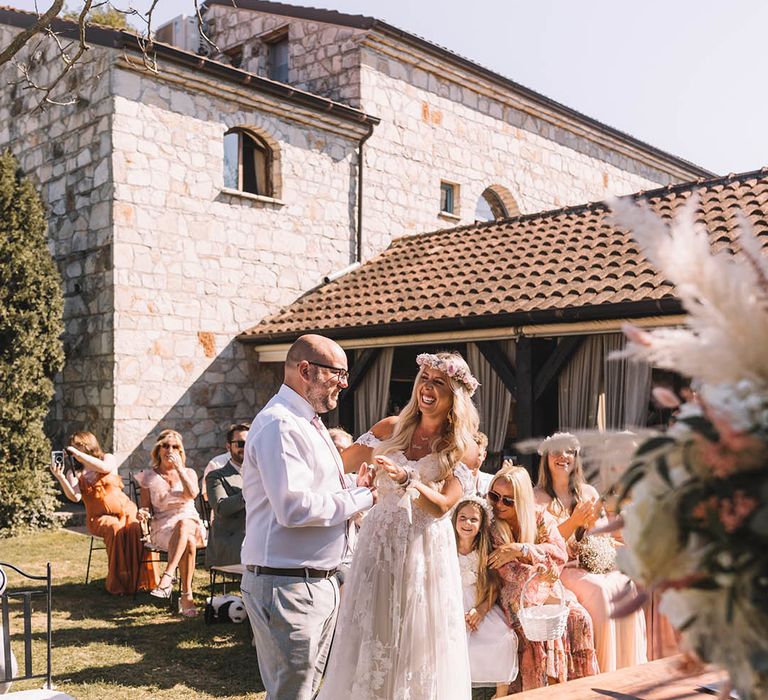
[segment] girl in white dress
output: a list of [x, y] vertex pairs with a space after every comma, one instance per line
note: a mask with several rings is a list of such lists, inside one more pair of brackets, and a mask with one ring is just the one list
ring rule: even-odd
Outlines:
[[492, 516], [489, 505], [484, 500], [475, 496], [463, 498], [456, 506], [452, 518], [457, 541], [469, 650], [472, 687], [496, 686], [495, 698], [507, 695], [507, 688], [518, 675], [518, 647], [516, 634], [505, 622], [502, 612], [495, 604], [498, 592], [498, 581], [495, 573], [488, 565], [488, 556], [492, 550], [490, 524]]
[[478, 414], [470, 398], [478, 384], [459, 354], [420, 355], [416, 360], [420, 368], [409, 403], [399, 415], [380, 422], [342, 454], [347, 470], [368, 461], [377, 469], [378, 501], [362, 522], [350, 571], [346, 579], [334, 640], [319, 699], [390, 700], [468, 700], [472, 695], [460, 576], [455, 541], [448, 513], [465, 492], [462, 481], [469, 473], [463, 462], [475, 463], [477, 446], [472, 438], [478, 427]]

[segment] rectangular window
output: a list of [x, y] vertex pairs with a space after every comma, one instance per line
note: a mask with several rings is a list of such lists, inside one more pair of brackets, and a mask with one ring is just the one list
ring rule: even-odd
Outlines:
[[443, 213], [455, 215], [456, 213], [456, 195], [457, 185], [446, 182], [441, 182], [440, 189], [440, 212]]
[[238, 45], [224, 51], [224, 54], [227, 56], [231, 66], [235, 68], [241, 68], [243, 63], [244, 50], [243, 43]]
[[278, 39], [267, 44], [268, 53], [267, 58], [268, 69], [267, 73], [269, 78], [276, 81], [287, 83], [289, 76], [289, 46], [288, 35], [286, 33]]

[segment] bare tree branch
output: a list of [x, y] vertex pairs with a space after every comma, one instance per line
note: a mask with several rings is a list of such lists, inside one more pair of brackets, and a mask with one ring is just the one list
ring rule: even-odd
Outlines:
[[37, 22], [23, 31], [16, 35], [8, 46], [0, 52], [0, 67], [16, 55], [27, 42], [36, 34], [43, 32], [49, 28], [52, 21], [56, 18], [63, 8], [64, 4], [64, 0], [54, 0], [53, 4], [43, 15], [39, 16]]
[[207, 44], [217, 53], [219, 52], [218, 46], [209, 38], [205, 32], [203, 19], [198, 0], [194, 0], [194, 3], [198, 30], [200, 35]]

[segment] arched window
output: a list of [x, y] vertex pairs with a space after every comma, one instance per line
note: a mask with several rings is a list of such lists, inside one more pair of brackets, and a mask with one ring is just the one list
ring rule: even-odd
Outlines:
[[273, 196], [272, 177], [272, 151], [263, 139], [242, 128], [235, 128], [227, 132], [224, 137], [224, 186], [229, 189], [270, 197]]
[[509, 190], [499, 185], [495, 185], [485, 189], [482, 194], [477, 203], [475, 211], [475, 220], [480, 222], [485, 221], [490, 221], [507, 218], [519, 215], [519, 210], [515, 201]]

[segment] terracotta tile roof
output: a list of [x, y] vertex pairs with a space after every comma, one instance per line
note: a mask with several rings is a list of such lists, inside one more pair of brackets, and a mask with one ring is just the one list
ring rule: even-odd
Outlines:
[[[399, 238], [381, 254], [340, 278], [313, 290], [240, 336], [242, 341], [265, 343], [291, 340], [303, 332], [316, 331], [340, 338], [590, 319], [626, 317], [680, 312], [680, 305], [672, 295], [672, 287], [650, 265], [628, 234], [607, 224], [605, 204], [596, 203], [554, 211]], [[700, 218], [710, 231], [714, 249], [733, 248], [737, 211], [744, 212], [768, 247], [768, 167], [759, 171], [673, 186], [634, 195], [648, 201], [654, 209], [667, 218], [694, 192], [700, 197]]]

